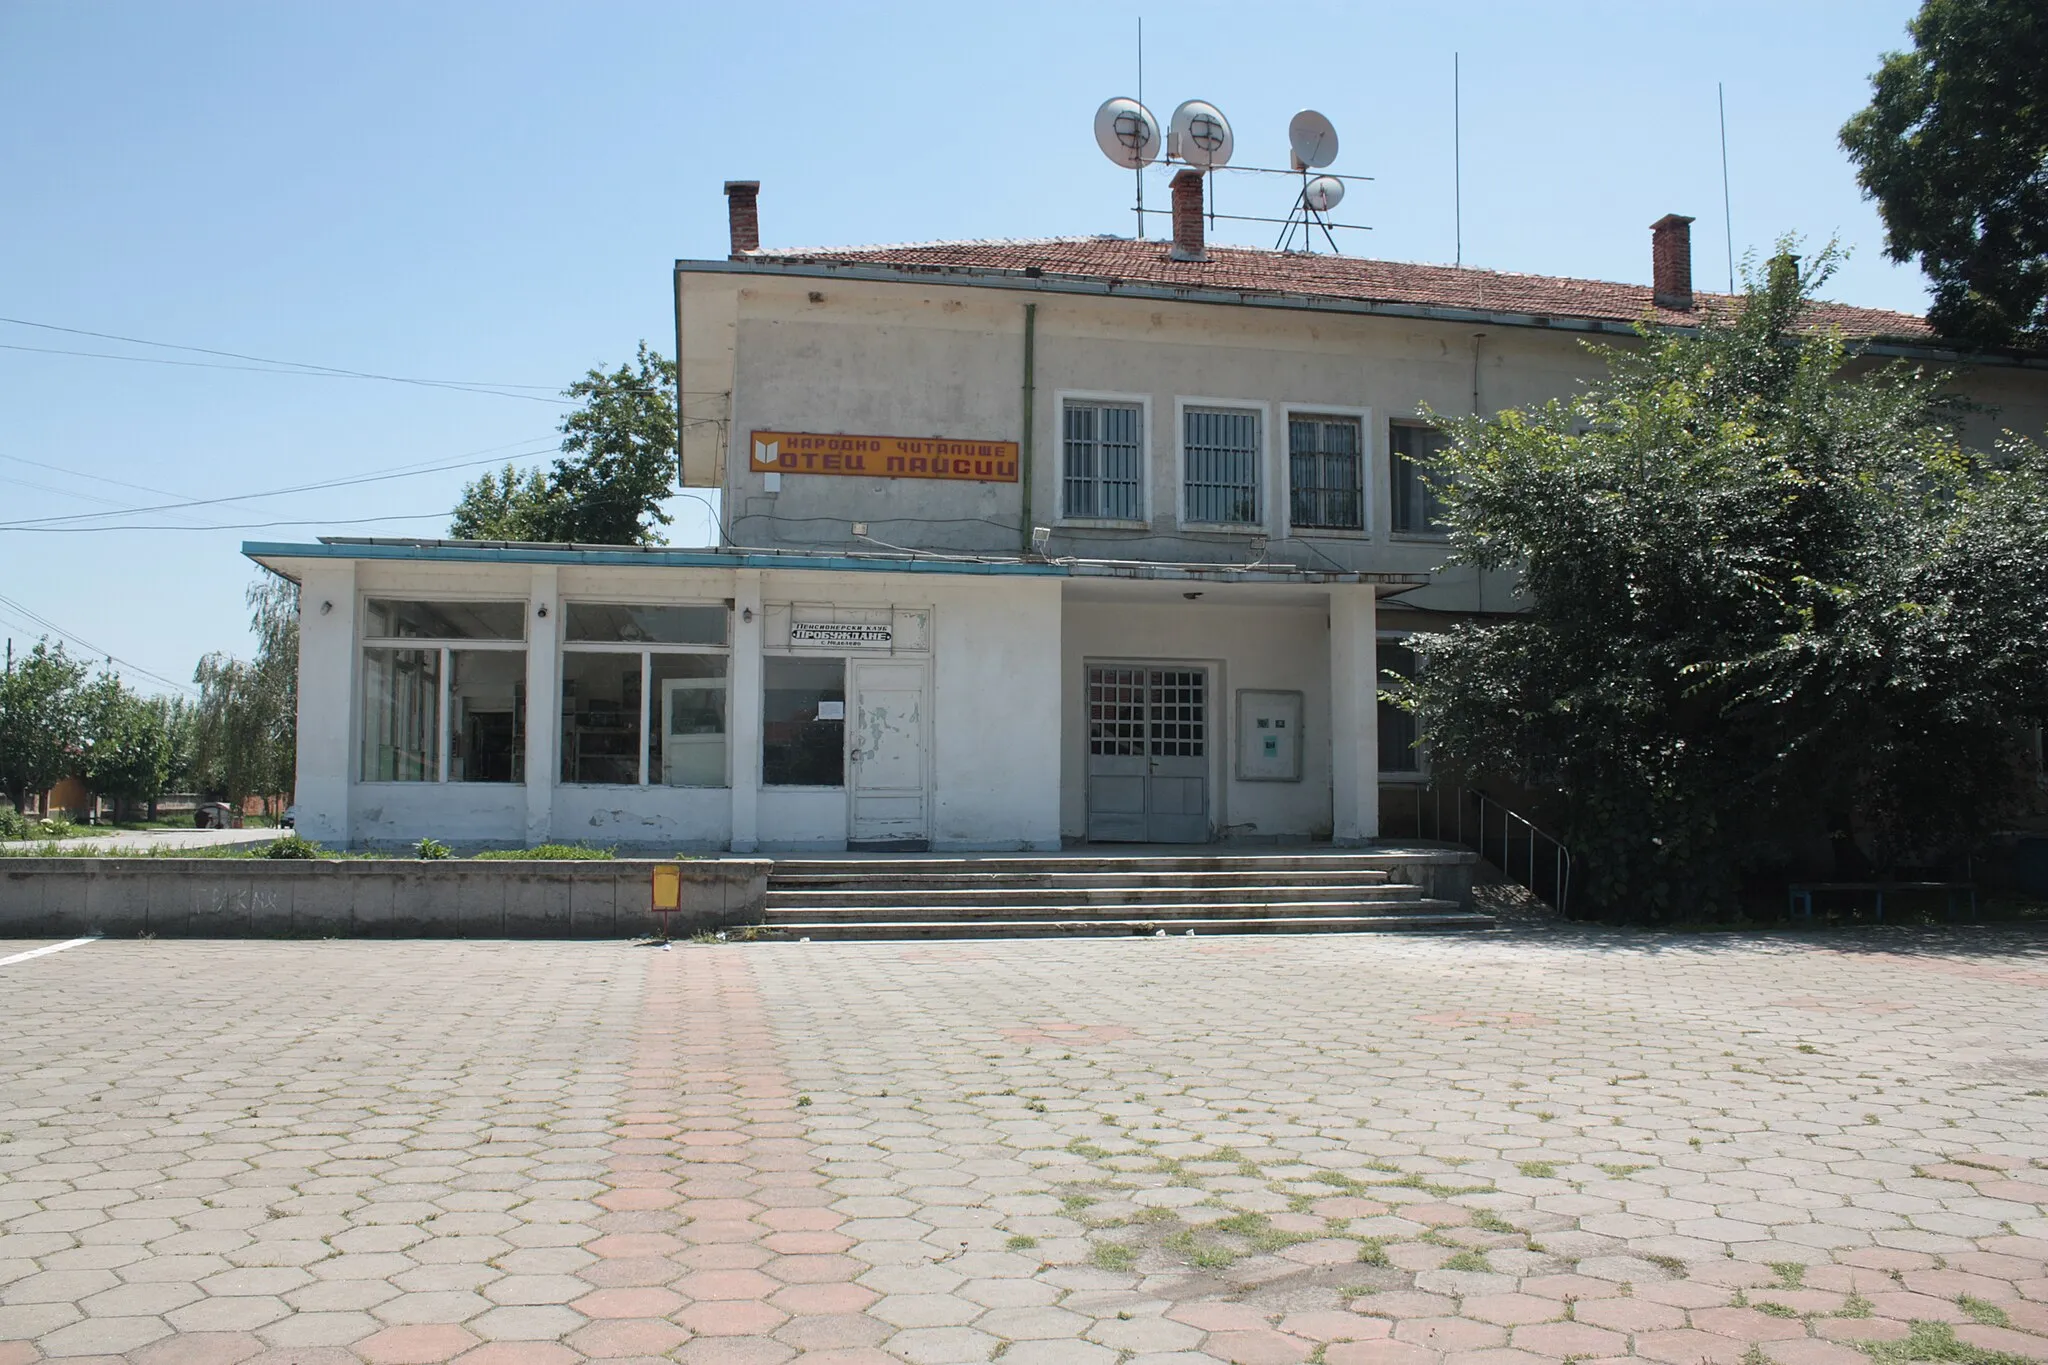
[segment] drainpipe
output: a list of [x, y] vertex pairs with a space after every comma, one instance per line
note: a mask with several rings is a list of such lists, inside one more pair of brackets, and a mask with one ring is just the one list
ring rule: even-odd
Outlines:
[[1031, 547], [1032, 535], [1032, 498], [1035, 404], [1035, 328], [1037, 303], [1025, 303], [1024, 308], [1025, 329], [1024, 335], [1022, 395], [1023, 409], [1019, 474], [1021, 495], [1020, 553], [1028, 553]]

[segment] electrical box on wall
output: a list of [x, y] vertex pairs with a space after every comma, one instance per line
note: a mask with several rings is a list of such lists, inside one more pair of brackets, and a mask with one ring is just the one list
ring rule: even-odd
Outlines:
[[1302, 781], [1302, 691], [1247, 690], [1237, 692], [1238, 743], [1237, 748], [1237, 778], [1246, 781]]

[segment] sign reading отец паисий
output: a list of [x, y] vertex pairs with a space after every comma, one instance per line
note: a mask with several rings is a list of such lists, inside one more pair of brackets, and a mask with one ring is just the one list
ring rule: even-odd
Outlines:
[[751, 470], [764, 473], [840, 475], [968, 481], [1011, 482], [1018, 481], [1018, 446], [1016, 442], [757, 431], [752, 433]]

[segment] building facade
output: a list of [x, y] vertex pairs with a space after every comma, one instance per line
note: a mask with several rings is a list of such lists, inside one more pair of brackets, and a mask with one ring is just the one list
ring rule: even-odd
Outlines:
[[[1381, 670], [1412, 668], [1408, 633], [1515, 609], [1511, 578], [1447, 567], [1423, 464], [1441, 438], [1431, 417], [1483, 413], [1569, 394], [1597, 369], [1587, 337], [1630, 343], [1638, 320], [1685, 328], [1725, 301], [1692, 294], [1684, 218], [1655, 225], [1656, 283], [1633, 286], [1202, 246], [1198, 194], [1180, 193], [1174, 243], [1105, 238], [788, 252], [759, 249], [757, 185], [731, 183], [731, 257], [676, 263], [682, 483], [721, 492], [721, 544], [698, 550], [335, 539], [246, 549], [302, 585], [299, 827], [334, 844], [581, 842], [656, 849], [1045, 849], [1073, 843], [1370, 842], [1428, 774], [1405, 718], [1377, 701]], [[1975, 363], [1964, 377], [1989, 422], [2039, 435], [2048, 410], [2037, 365]], [[1920, 318], [1824, 304], [1814, 321], [1843, 329], [1871, 354], [1939, 357]]]

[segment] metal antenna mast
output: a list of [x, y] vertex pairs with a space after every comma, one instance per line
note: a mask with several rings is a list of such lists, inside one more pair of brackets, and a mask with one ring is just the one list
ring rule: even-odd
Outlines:
[[[1135, 167], [1137, 201], [1138, 237], [1140, 241], [1145, 240], [1145, 211], [1143, 203], [1143, 165]], [[1143, 105], [1143, 23], [1142, 15], [1137, 18], [1137, 97], [1139, 105]]]
[[1732, 237], [1732, 211], [1729, 187], [1728, 152], [1725, 112], [1725, 93], [1723, 84], [1717, 81], [1717, 101], [1719, 109], [1722, 167], [1724, 187], [1724, 229], [1726, 236], [1728, 279], [1728, 290], [1731, 295], [1735, 292], [1733, 268]]
[[1462, 186], [1461, 163], [1461, 105], [1460, 54], [1454, 51], [1454, 202], [1455, 248], [1454, 265], [1462, 266]]

